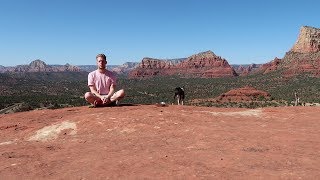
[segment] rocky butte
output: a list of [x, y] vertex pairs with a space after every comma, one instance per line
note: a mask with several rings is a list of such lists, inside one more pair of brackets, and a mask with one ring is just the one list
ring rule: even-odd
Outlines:
[[300, 30], [300, 33], [298, 38], [295, 44], [291, 50], [291, 51], [299, 53], [312, 53], [319, 52], [320, 50], [320, 29], [312, 27], [307, 26], [303, 26]]
[[138, 63], [136, 62], [127, 62], [122, 65], [112, 68], [111, 70], [117, 73], [118, 74], [126, 74], [130, 71], [137, 67], [138, 65]]
[[193, 77], [210, 77], [208, 78], [217, 77], [230, 77], [237, 76], [237, 74], [233, 68], [229, 64], [225, 59], [215, 55], [212, 51], [208, 51], [193, 55], [184, 60], [179, 61], [175, 62], [169, 61], [165, 61], [158, 59], [148, 58], [144, 58], [137, 68], [130, 72], [129, 75], [130, 78], [134, 78], [151, 77], [159, 75], [174, 75], [174, 74], [182, 76]]
[[18, 73], [31, 72], [64, 72], [66, 71], [77, 72], [81, 71], [79, 67], [71, 65], [67, 63], [66, 65], [48, 65], [44, 62], [38, 59], [33, 61], [28, 65], [20, 65], [13, 67], [4, 67], [0, 68], [0, 72], [14, 72]]
[[137, 67], [130, 72], [129, 73], [129, 78], [138, 78], [151, 77], [159, 75], [172, 75], [176, 73], [176, 69], [175, 65], [179, 63], [184, 60], [186, 60], [182, 58], [182, 59], [175, 60], [177, 59], [171, 60], [164, 60], [146, 57], [142, 59], [141, 63], [138, 64]]
[[308, 26], [302, 26], [298, 38], [296, 42], [291, 49], [285, 55], [283, 59], [276, 58], [272, 61], [263, 65], [258, 71], [259, 72], [267, 73], [276, 70], [283, 70], [283, 76], [291, 76], [303, 73], [309, 73], [316, 76], [320, 76], [320, 29]]
[[241, 76], [245, 76], [251, 74], [251, 73], [256, 71], [264, 64], [257, 64], [251, 63], [253, 64], [246, 64], [236, 65], [232, 65], [232, 66], [235, 70], [238, 75]]

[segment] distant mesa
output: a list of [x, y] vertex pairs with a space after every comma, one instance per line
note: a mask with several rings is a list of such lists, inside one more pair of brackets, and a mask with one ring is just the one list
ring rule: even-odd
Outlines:
[[284, 77], [288, 77], [305, 73], [320, 77], [320, 29], [308, 26], [302, 26], [297, 41], [289, 51], [285, 55], [282, 59], [277, 57], [265, 64], [237, 65], [230, 66], [228, 62], [225, 59], [215, 55], [212, 51], [208, 51], [193, 55], [178, 63], [174, 63], [159, 59], [149, 58], [144, 58], [138, 66], [129, 73], [129, 77], [134, 78], [139, 78], [170, 75], [178, 75], [186, 77], [204, 77], [208, 78], [221, 77], [225, 77], [244, 76], [259, 73], [265, 74], [276, 71], [281, 71]]
[[[288, 77], [306, 73], [320, 78], [320, 29], [308, 26], [301, 27], [299, 35], [296, 42], [290, 50], [285, 55], [282, 59], [277, 57], [264, 64], [234, 65], [231, 66], [226, 59], [216, 55], [211, 51], [207, 51], [192, 55], [186, 58], [170, 59], [160, 59], [148, 57], [143, 58], [140, 63], [136, 62], [128, 62], [121, 65], [108, 65], [107, 68], [119, 74], [123, 74], [128, 75], [129, 78], [145, 78], [159, 76], [177, 75], [183, 77], [198, 77], [211, 78], [228, 77], [243, 76], [259, 74], [265, 74], [277, 71], [281, 72], [283, 77]], [[48, 65], [44, 62], [38, 59], [33, 61], [28, 65], [20, 65], [13, 67], [8, 67], [0, 66], [0, 73], [9, 72], [65, 72], [63, 71], [76, 72], [83, 71], [90, 72], [96, 69], [96, 65], [86, 65], [74, 66], [69, 64], [63, 65]]]
[[176, 75], [192, 77], [230, 77], [237, 76], [237, 74], [233, 68], [229, 64], [226, 60], [220, 57], [215, 55], [212, 51], [205, 51], [207, 52], [202, 52], [198, 54], [193, 55], [187, 58], [176, 59], [170, 60], [165, 60], [150, 58], [147, 57], [142, 59], [141, 63], [133, 70], [129, 74], [129, 78], [141, 78], [159, 76], [172, 75]]
[[236, 102], [251, 101], [270, 100], [271, 96], [269, 93], [261, 90], [258, 90], [252, 87], [248, 86], [245, 87], [236, 89], [233, 89], [227, 92], [222, 94], [217, 98], [215, 99], [218, 100], [220, 102]]
[[262, 71], [263, 74], [265, 74], [276, 70], [279, 69], [279, 64], [281, 63], [281, 59], [280, 59], [276, 57], [276, 58], [268, 63], [264, 64], [259, 67], [259, 70]]
[[13, 72], [17, 73], [32, 72], [67, 72], [65, 71], [72, 72], [78, 72], [82, 70], [79, 67], [71, 65], [67, 63], [66, 65], [47, 65], [45, 62], [38, 59], [33, 61], [28, 65], [18, 65], [14, 67], [6, 67], [2, 66], [0, 69], [0, 72], [4, 73], [5, 72]]
[[[122, 74], [127, 75], [129, 71], [134, 70], [132, 69], [136, 68], [139, 63], [137, 62], [127, 62], [121, 65], [107, 65], [107, 69], [114, 72], [118, 74]], [[80, 65], [78, 66], [82, 71], [91, 72], [97, 69], [97, 65]]]
[[250, 74], [252, 74], [252, 72], [256, 72], [263, 64], [257, 64], [251, 63], [253, 64], [248, 64], [236, 65], [232, 65], [232, 66], [235, 70], [238, 75], [241, 76], [246, 76]]
[[136, 68], [139, 64], [138, 62], [127, 62], [122, 65], [117, 66], [109, 69], [112, 69], [110, 70], [117, 73], [118, 74], [127, 74], [132, 70]]
[[131, 78], [139, 78], [152, 77], [162, 75], [172, 75], [176, 73], [175, 68], [176, 68], [175, 65], [179, 63], [184, 60], [185, 60], [185, 58], [177, 59], [158, 59], [146, 57], [142, 59], [141, 63], [140, 63], [132, 70], [128, 73], [128, 77]]

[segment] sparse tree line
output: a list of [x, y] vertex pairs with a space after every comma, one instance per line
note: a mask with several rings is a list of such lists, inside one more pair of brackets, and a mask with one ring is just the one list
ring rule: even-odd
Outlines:
[[[186, 96], [186, 104], [192, 105], [203, 106], [232, 107], [241, 107], [252, 108], [270, 106], [276, 106], [295, 105], [297, 94], [299, 97], [299, 104], [310, 103], [320, 103], [320, 82], [319, 78], [302, 75], [291, 78], [283, 78], [276, 72], [266, 75], [260, 74], [252, 76], [228, 78], [183, 78], [175, 76], [158, 77], [147, 79], [128, 79], [124, 77], [119, 77], [118, 82], [118, 88], [125, 88], [127, 96], [122, 103], [141, 104], [153, 104], [161, 102], [165, 102], [168, 104], [174, 103], [173, 96], [175, 87], [184, 87]], [[81, 75], [69, 73], [68, 78], [64, 78], [63, 75], [48, 75], [49, 81], [34, 75], [26, 78], [23, 77], [12, 79], [5, 77], [7, 81], [2, 80], [0, 99], [0, 110], [16, 103], [24, 103], [32, 109], [43, 108], [59, 108], [69, 106], [82, 106], [87, 104], [83, 98], [83, 94], [88, 91], [86, 74]], [[239, 88], [246, 86], [250, 86], [259, 90], [268, 91], [271, 95], [271, 100], [265, 100], [262, 96], [256, 101], [244, 102], [240, 103], [232, 102], [218, 103], [220, 102], [205, 101], [198, 103], [189, 103], [194, 99], [214, 98], [232, 89]]]

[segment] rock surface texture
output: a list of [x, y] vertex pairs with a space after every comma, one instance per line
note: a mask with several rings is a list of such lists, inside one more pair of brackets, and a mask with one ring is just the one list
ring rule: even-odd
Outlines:
[[307, 26], [303, 26], [300, 30], [299, 36], [295, 44], [291, 50], [292, 52], [303, 53], [310, 53], [319, 52], [320, 50], [320, 29], [318, 28], [311, 27]]
[[320, 158], [318, 150], [320, 149], [319, 117], [320, 107], [285, 107], [254, 109], [224, 108], [217, 108], [171, 105], [164, 107], [160, 107], [153, 105], [128, 106], [97, 108], [80, 107], [52, 110], [42, 110], [0, 115], [0, 179], [168, 179], [313, 179], [320, 176]]
[[240, 88], [236, 89], [233, 89], [227, 92], [220, 95], [217, 99], [222, 102], [234, 102], [251, 101], [255, 101], [261, 99], [270, 99], [271, 95], [267, 92], [260, 90], [258, 90], [252, 87], [247, 86], [247, 87]]

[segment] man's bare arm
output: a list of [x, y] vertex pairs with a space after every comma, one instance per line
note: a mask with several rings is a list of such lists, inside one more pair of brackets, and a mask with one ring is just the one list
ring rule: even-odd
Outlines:
[[101, 99], [103, 103], [107, 103], [111, 101], [111, 98], [115, 91], [115, 85], [112, 84], [110, 87], [110, 89], [108, 95], [102, 95], [98, 93], [95, 87], [96, 86], [89, 86], [91, 93], [92, 93]]
[[89, 86], [91, 93], [93, 93], [93, 94], [101, 99], [104, 97], [100, 95], [97, 91], [95, 87], [96, 86]]
[[114, 93], [115, 91], [115, 85], [113, 84], [110, 86], [110, 90], [107, 96], [108, 99], [110, 99]]

